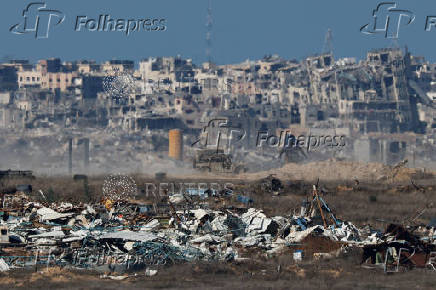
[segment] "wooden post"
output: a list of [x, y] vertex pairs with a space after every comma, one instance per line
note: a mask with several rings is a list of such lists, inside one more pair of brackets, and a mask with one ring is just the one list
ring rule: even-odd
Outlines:
[[321, 205], [319, 198], [318, 192], [316, 187], [314, 184], [313, 189], [313, 195], [316, 197], [318, 206], [320, 211], [321, 216], [324, 224], [324, 227], [327, 228], [327, 223], [325, 219]]

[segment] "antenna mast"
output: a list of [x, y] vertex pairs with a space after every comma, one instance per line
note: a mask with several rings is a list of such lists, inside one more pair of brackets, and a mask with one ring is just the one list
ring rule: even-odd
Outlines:
[[206, 57], [209, 64], [211, 63], [211, 59], [212, 41], [212, 33], [213, 23], [212, 4], [212, 0], [209, 0], [208, 12], [207, 19], [206, 28], [207, 26], [206, 41], [206, 46], [207, 44], [206, 51]]

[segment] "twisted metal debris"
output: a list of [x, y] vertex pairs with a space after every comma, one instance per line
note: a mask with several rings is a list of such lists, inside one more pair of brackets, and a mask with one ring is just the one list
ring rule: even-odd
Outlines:
[[[118, 175], [108, 177], [103, 188], [103, 194], [118, 201], [109, 209], [99, 204], [86, 204], [74, 205], [69, 203], [53, 204], [48, 208], [37, 202], [28, 201], [18, 215], [9, 215], [1, 221], [0, 270], [6, 272], [9, 268], [50, 266], [54, 265], [117, 271], [141, 269], [151, 265], [166, 265], [200, 260], [227, 261], [243, 258], [244, 248], [252, 248], [269, 255], [275, 255], [302, 243], [309, 236], [316, 235], [346, 245], [364, 248], [366, 257], [372, 258], [376, 264], [385, 256], [385, 269], [391, 268], [398, 269], [399, 265], [426, 266], [434, 269], [436, 265], [436, 246], [424, 240], [429, 238], [434, 241], [434, 229], [423, 238], [412, 235], [402, 228], [394, 227], [384, 234], [370, 229], [359, 229], [350, 222], [339, 220], [314, 186], [311, 201], [304, 202], [298, 215], [268, 217], [260, 209], [252, 208], [240, 212], [227, 209], [222, 211], [208, 209], [201, 203], [191, 203], [172, 208], [171, 213], [166, 216], [158, 216], [151, 213], [141, 213], [138, 209], [142, 205], [126, 202], [126, 196], [130, 196], [136, 189], [136, 185], [127, 177]], [[420, 260], [428, 262], [424, 265]]]

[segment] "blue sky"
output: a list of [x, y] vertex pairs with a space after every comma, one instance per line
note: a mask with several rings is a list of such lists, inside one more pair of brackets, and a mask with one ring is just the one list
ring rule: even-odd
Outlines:
[[[20, 35], [9, 32], [11, 26], [23, 21], [22, 12], [26, 5], [37, 1], [3, 0], [0, 12], [0, 57], [25, 58], [33, 60], [50, 57], [60, 57], [65, 60], [82, 59], [94, 59], [98, 61], [110, 59], [129, 59], [138, 60], [151, 56], [174, 56], [179, 54], [200, 63], [206, 60], [206, 23], [208, 0], [124, 0], [120, 1], [104, 0], [46, 0], [47, 8], [63, 11], [66, 17], [63, 23], [55, 27], [51, 27], [48, 39], [36, 39], [31, 33]], [[382, 34], [368, 35], [362, 34], [359, 30], [361, 26], [371, 21], [372, 11], [381, 1], [332, 0], [328, 1], [314, 0], [294, 1], [286, 0], [213, 0], [213, 38], [212, 58], [219, 64], [240, 62], [245, 60], [262, 58], [266, 54], [277, 54], [288, 59], [299, 59], [312, 54], [321, 52], [324, 44], [324, 38], [328, 28], [332, 28], [334, 52], [336, 57], [353, 56], [361, 59], [369, 49], [390, 46], [393, 41], [384, 38]], [[411, 25], [401, 27], [398, 43], [401, 47], [407, 44], [414, 54], [423, 56], [432, 61], [436, 61], [436, 28], [429, 32], [425, 31], [426, 16], [436, 15], [436, 1], [432, 0], [408, 1], [396, 1], [398, 8], [412, 11], [417, 17]], [[101, 14], [107, 14], [116, 19], [166, 18], [167, 30], [158, 32], [135, 32], [128, 36], [120, 32], [104, 32], [74, 31], [76, 17], [81, 15], [96, 19]]]

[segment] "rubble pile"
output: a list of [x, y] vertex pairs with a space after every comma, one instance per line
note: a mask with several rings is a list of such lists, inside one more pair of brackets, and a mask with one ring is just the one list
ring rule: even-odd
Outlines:
[[[5, 239], [2, 244], [0, 258], [1, 269], [30, 266], [40, 264], [102, 269], [132, 269], [154, 265], [162, 265], [197, 260], [223, 260], [228, 261], [240, 258], [240, 248], [256, 248], [268, 254], [274, 254], [313, 233], [325, 236], [337, 241], [359, 240], [358, 230], [351, 224], [336, 220], [336, 225], [327, 227], [317, 224], [309, 208], [302, 210], [300, 215], [268, 217], [260, 209], [250, 208], [243, 212], [226, 209], [221, 211], [211, 210], [202, 204], [188, 209], [176, 210], [166, 217], [155, 217], [140, 213], [134, 208], [121, 202], [112, 204], [107, 208], [108, 203], [75, 205], [68, 203], [52, 204], [48, 208], [37, 202], [30, 201], [24, 204], [20, 215], [3, 215], [2, 232]], [[325, 202], [321, 210], [329, 210]]]
[[379, 266], [383, 267], [385, 272], [398, 272], [401, 267], [409, 269], [416, 267], [425, 268], [432, 270], [436, 270], [436, 245], [434, 242], [434, 228], [428, 227], [430, 229], [418, 227], [415, 234], [411, 232], [400, 225], [391, 224], [387, 228], [384, 234], [376, 233], [372, 234], [368, 239], [370, 241], [363, 246], [364, 251], [362, 261], [367, 266]]
[[[88, 204], [54, 203], [45, 205], [34, 201], [27, 201], [18, 212], [9, 212], [3, 209], [1, 225], [0, 246], [0, 272], [19, 267], [33, 267], [38, 265], [89, 268], [104, 271], [122, 271], [140, 269], [158, 265], [166, 265], [200, 260], [215, 261], [229, 261], [250, 258], [244, 256], [248, 249], [254, 250], [258, 253], [267, 257], [294, 250], [294, 260], [299, 261], [304, 253], [294, 248], [313, 237], [329, 240], [331, 244], [336, 242], [339, 250], [345, 251], [348, 245], [365, 249], [362, 263], [382, 265], [387, 269], [401, 265], [416, 266], [436, 266], [436, 253], [433, 241], [434, 230], [427, 231], [421, 230], [421, 237], [408, 233], [404, 228], [392, 226], [385, 234], [368, 228], [359, 229], [350, 222], [339, 220], [326, 203], [315, 185], [312, 195], [303, 202], [299, 212], [284, 216], [267, 217], [261, 209], [249, 208], [244, 210], [231, 208], [212, 210], [204, 203], [191, 203], [177, 208], [169, 201], [171, 213], [165, 216], [154, 215], [146, 211], [147, 207], [123, 201], [110, 202], [104, 201], [100, 204]], [[314, 253], [314, 257], [331, 257], [331, 253]]]

